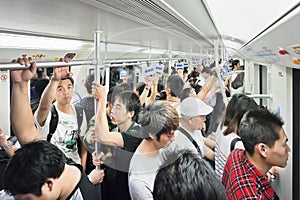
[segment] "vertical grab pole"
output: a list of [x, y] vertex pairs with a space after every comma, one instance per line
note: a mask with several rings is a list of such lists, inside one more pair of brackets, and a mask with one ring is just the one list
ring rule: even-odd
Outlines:
[[[100, 45], [101, 31], [95, 31], [94, 34], [94, 46], [95, 48], [94, 53], [95, 71], [94, 76], [94, 80], [100, 81], [99, 80], [99, 75], [100, 69], [99, 71], [100, 63]], [[98, 157], [99, 151], [99, 147], [98, 142], [95, 142], [95, 151], [96, 157]], [[97, 107], [98, 107], [96, 99], [95, 101], [94, 99], [95, 103], [94, 102], [95, 109], [95, 116], [97, 112]], [[97, 166], [97, 169], [100, 169], [100, 166]]]
[[215, 68], [217, 76], [217, 78], [219, 82], [219, 84], [223, 98], [223, 101], [226, 106], [227, 106], [228, 102], [225, 91], [225, 86], [223, 81], [221, 77], [220, 70], [218, 62], [219, 62], [218, 53], [218, 40], [215, 40], [214, 44], [214, 48], [215, 64]]

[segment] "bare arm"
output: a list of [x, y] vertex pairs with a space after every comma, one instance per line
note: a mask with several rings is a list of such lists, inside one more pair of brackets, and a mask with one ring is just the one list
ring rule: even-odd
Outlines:
[[[69, 68], [68, 66], [66, 67], [59, 67], [54, 69], [54, 75], [51, 79], [49, 83], [45, 89], [43, 93], [40, 101], [39, 106], [36, 112], [36, 117], [38, 122], [40, 126], [43, 126], [46, 120], [51, 108], [51, 106], [55, 98], [57, 88], [60, 80], [64, 77], [69, 77], [73, 75], [71, 74], [73, 73], [69, 72]], [[60, 59], [60, 61], [64, 61], [68, 62], [72, 60], [68, 59]]]
[[53, 77], [52, 77], [49, 83], [45, 89], [43, 93], [37, 110], [36, 111], [36, 117], [38, 122], [40, 126], [43, 126], [46, 120], [51, 108], [52, 102], [54, 101], [55, 97], [56, 90], [59, 83], [59, 80], [58, 80]]
[[11, 105], [11, 125], [14, 132], [17, 137], [19, 142], [22, 145], [31, 142], [35, 140], [41, 140], [43, 139], [41, 135], [35, 127], [32, 113], [29, 101], [28, 90], [28, 81], [32, 78], [36, 71], [36, 65], [34, 62], [30, 63], [31, 60], [26, 58], [20, 59], [19, 57], [18, 62], [21, 64], [26, 64], [26, 66], [30, 66], [30, 68], [23, 70], [11, 70], [11, 76], [13, 80], [12, 94]]
[[97, 82], [94, 82], [92, 87], [93, 89], [93, 93], [94, 97], [98, 102], [98, 110], [96, 115], [95, 128], [95, 140], [101, 143], [104, 144], [111, 146], [117, 146], [123, 148], [124, 146], [124, 142], [121, 133], [117, 132], [110, 133], [106, 116], [106, 101], [107, 103], [105, 88]]
[[198, 98], [202, 100], [204, 99], [207, 94], [211, 89], [217, 80], [215, 75], [211, 75], [210, 77], [204, 85], [200, 92], [197, 95]]

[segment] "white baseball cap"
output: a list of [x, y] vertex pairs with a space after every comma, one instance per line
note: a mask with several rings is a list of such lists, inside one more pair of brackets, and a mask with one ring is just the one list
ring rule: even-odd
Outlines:
[[209, 106], [199, 99], [200, 98], [194, 97], [188, 97], [182, 101], [180, 105], [180, 111], [181, 115], [183, 115], [191, 117], [203, 115], [207, 115], [211, 113], [213, 109], [211, 106]]

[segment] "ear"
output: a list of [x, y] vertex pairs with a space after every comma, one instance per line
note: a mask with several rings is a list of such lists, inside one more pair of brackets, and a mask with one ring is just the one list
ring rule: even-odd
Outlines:
[[129, 111], [129, 115], [132, 119], [133, 115], [134, 117], [135, 111]]
[[44, 181], [44, 183], [42, 187], [42, 193], [45, 192], [43, 193], [50, 192], [53, 190], [54, 183], [54, 179], [52, 178], [48, 178], [48, 179]]
[[189, 117], [188, 120], [189, 124], [193, 124], [192, 117]]
[[267, 157], [267, 153], [268, 149], [267, 145], [263, 143], [258, 143], [256, 146], [257, 149], [260, 155], [265, 158]]
[[155, 134], [149, 133], [149, 137], [153, 140], [155, 139], [156, 135]]
[[166, 93], [170, 94], [171, 91], [170, 88], [166, 88]]

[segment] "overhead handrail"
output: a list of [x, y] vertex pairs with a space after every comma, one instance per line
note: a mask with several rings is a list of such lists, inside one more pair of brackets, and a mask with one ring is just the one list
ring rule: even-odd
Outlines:
[[[81, 60], [79, 61], [73, 61], [68, 63], [62, 62], [55, 62], [51, 61], [47, 62], [41, 62], [37, 61], [36, 63], [37, 67], [47, 68], [54, 67], [70, 66], [81, 65], [92, 65], [93, 63], [93, 61], [91, 60]], [[25, 69], [29, 68], [29, 66], [21, 65], [18, 63], [0, 63], [0, 70], [6, 70], [15, 69], [13, 70], [21, 69]]]

